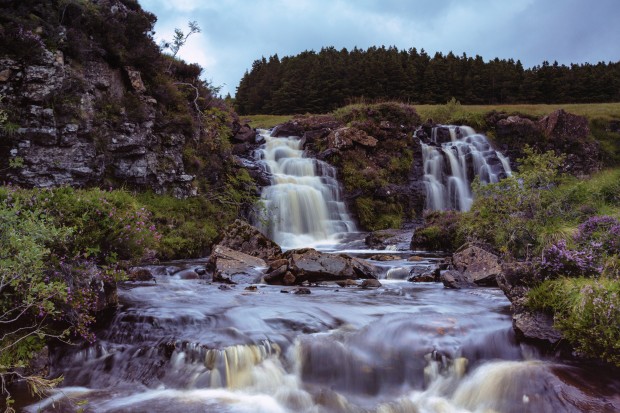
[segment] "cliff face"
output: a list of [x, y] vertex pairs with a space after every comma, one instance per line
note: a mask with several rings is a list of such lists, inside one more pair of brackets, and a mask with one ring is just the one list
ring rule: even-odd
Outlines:
[[[206, 84], [199, 79], [200, 68], [177, 61], [161, 54], [150, 35], [155, 18], [132, 0], [104, 0], [88, 2], [56, 2], [52, 0], [37, 2], [27, 0], [10, 2], [0, 19], [0, 29], [5, 38], [0, 53], [0, 96], [4, 97], [1, 104], [13, 126], [2, 131], [0, 150], [0, 180], [28, 187], [73, 186], [122, 186], [151, 189], [158, 193], [171, 193], [178, 197], [186, 197], [196, 192], [195, 177], [207, 178], [210, 171], [217, 175], [228, 155], [222, 144], [228, 137], [217, 136], [223, 130], [232, 133], [234, 115], [212, 96]], [[213, 171], [186, 165], [189, 153], [199, 156], [208, 140], [220, 159]], [[221, 123], [208, 125], [201, 120], [202, 112], [215, 106], [227, 115]], [[25, 12], [31, 12], [36, 18], [24, 19]]]

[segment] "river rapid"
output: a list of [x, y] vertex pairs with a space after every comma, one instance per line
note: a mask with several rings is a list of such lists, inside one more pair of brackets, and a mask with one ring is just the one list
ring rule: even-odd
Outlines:
[[[344, 288], [332, 283], [310, 287], [311, 294], [295, 294], [296, 288], [264, 285], [223, 286], [200, 280], [182, 280], [183, 269], [201, 267], [204, 262], [176, 263], [151, 269], [159, 275], [156, 282], [130, 283], [118, 292], [122, 305], [111, 324], [99, 332], [95, 345], [73, 346], [56, 352], [52, 374], [64, 376], [63, 386], [53, 396], [22, 409], [27, 412], [264, 412], [375, 412], [379, 413], [424, 412], [617, 412], [620, 408], [620, 382], [616, 376], [590, 367], [542, 357], [535, 348], [515, 341], [507, 300], [499, 289], [448, 290], [439, 283], [414, 283], [385, 277], [419, 268], [433, 267], [439, 259], [428, 256], [413, 262], [405, 260], [412, 252], [401, 251], [402, 260], [378, 262], [382, 269], [382, 287], [376, 289]], [[348, 252], [363, 257], [379, 251]]]

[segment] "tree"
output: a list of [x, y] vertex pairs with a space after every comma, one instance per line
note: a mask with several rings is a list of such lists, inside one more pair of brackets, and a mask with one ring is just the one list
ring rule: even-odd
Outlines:
[[171, 42], [163, 41], [161, 46], [163, 50], [169, 49], [172, 53], [172, 59], [168, 66], [167, 70], [169, 73], [173, 62], [182, 46], [184, 46], [190, 36], [196, 33], [200, 33], [201, 30], [196, 21], [190, 21], [188, 24], [189, 31], [186, 35], [180, 28], [175, 28], [173, 40]]

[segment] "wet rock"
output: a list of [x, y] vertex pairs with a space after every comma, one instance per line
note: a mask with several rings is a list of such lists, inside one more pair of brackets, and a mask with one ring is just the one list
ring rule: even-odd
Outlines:
[[473, 288], [477, 286], [468, 276], [461, 272], [453, 270], [448, 270], [441, 273], [440, 279], [446, 288], [457, 289]]
[[447, 142], [451, 142], [452, 140], [449, 128], [445, 127], [438, 126], [435, 130], [435, 138], [434, 142], [438, 143], [439, 144]]
[[432, 272], [426, 272], [421, 274], [417, 274], [409, 278], [408, 281], [413, 282], [435, 282], [439, 281], [439, 276], [440, 272], [439, 271], [436, 271]]
[[128, 275], [128, 279], [131, 281], [150, 281], [155, 279], [155, 277], [150, 269], [141, 267], [139, 268], [133, 268], [129, 271]]
[[201, 278], [199, 274], [193, 269], [186, 269], [178, 272], [174, 274], [174, 276], [180, 279], [187, 280], [199, 279]]
[[373, 279], [366, 279], [361, 282], [360, 287], [364, 289], [373, 288], [378, 288], [382, 286], [382, 285], [379, 280]]
[[400, 260], [401, 258], [400, 256], [384, 254], [375, 254], [369, 258], [370, 260], [381, 261], [389, 261]]
[[293, 294], [300, 295], [306, 295], [311, 294], [311, 290], [308, 288], [304, 287], [300, 287], [293, 290]]
[[452, 262], [455, 269], [465, 275], [467, 279], [480, 285], [497, 285], [496, 276], [501, 273], [501, 264], [498, 256], [486, 250], [482, 246], [471, 244], [466, 244], [457, 251], [452, 257]]
[[254, 292], [257, 291], [257, 286], [253, 285], [249, 286], [248, 286], [243, 289], [246, 291], [250, 291]]
[[214, 248], [209, 260], [208, 267], [213, 274], [212, 279], [213, 282], [220, 282], [233, 284], [244, 283], [256, 283], [260, 281], [263, 274], [261, 269], [267, 266], [265, 261], [259, 258], [237, 251], [231, 249], [225, 246], [219, 245]]
[[410, 275], [410, 271], [408, 268], [400, 267], [396, 267], [388, 270], [386, 277], [388, 279], [404, 280], [408, 279]]
[[553, 320], [551, 315], [540, 311], [534, 311], [527, 308], [526, 304], [527, 294], [531, 288], [539, 284], [542, 280], [540, 273], [540, 268], [538, 262], [508, 262], [502, 264], [502, 270], [497, 279], [498, 285], [510, 301], [513, 315], [513, 326], [517, 335], [522, 338], [544, 343], [548, 345], [555, 345], [562, 340], [562, 334], [553, 327]]
[[281, 248], [273, 241], [265, 236], [256, 228], [244, 221], [237, 219], [222, 231], [221, 238], [216, 245], [224, 247], [267, 261], [281, 258], [282, 253]]
[[[272, 266], [265, 277], [265, 282], [272, 284], [283, 283], [290, 284], [294, 283], [299, 284], [306, 282], [315, 283], [322, 281], [337, 281], [350, 279], [367, 278], [376, 278], [378, 271], [376, 267], [363, 260], [352, 257], [342, 254], [329, 254], [320, 252], [310, 248], [291, 250], [287, 251], [284, 255], [286, 262], [280, 260], [274, 261]], [[283, 271], [286, 266], [286, 272]]]
[[401, 245], [403, 249], [408, 249], [410, 240], [412, 235], [412, 230], [387, 229], [385, 230], [380, 230], [372, 232], [366, 236], [365, 241], [366, 245], [374, 249], [384, 249], [390, 246], [397, 246], [398, 249]]
[[358, 286], [357, 282], [353, 280], [344, 280], [342, 281], [337, 281], [336, 284], [340, 287], [344, 288], [354, 286]]
[[283, 279], [284, 286], [285, 285], [294, 285], [296, 282], [296, 278], [294, 274], [293, 276], [293, 273], [289, 271], [287, 271], [284, 276]]

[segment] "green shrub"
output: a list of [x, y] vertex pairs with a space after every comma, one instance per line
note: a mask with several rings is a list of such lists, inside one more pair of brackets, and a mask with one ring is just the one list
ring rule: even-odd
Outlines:
[[582, 355], [601, 359], [620, 367], [620, 280], [614, 279], [559, 278], [561, 279], [546, 281], [529, 292], [528, 296], [527, 305], [534, 309], [554, 312], [554, 324]]

